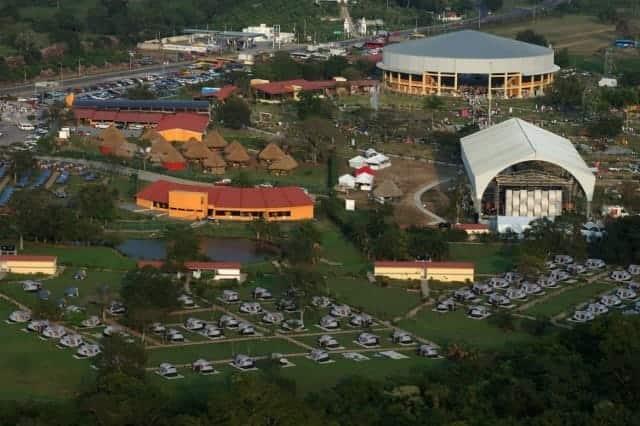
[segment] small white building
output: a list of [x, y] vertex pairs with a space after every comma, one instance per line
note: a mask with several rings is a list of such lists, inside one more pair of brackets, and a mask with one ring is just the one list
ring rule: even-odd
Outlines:
[[372, 157], [366, 159], [366, 163], [374, 170], [380, 170], [391, 166], [390, 159], [386, 156], [382, 154], [378, 154]]
[[350, 167], [355, 169], [359, 169], [367, 164], [366, 161], [367, 159], [362, 156], [359, 155], [352, 158], [348, 161]]
[[604, 77], [599, 80], [598, 85], [599, 87], [616, 88], [618, 85], [617, 79], [613, 78]]
[[252, 26], [245, 28], [243, 28], [242, 32], [247, 33], [259, 34], [263, 35], [265, 41], [273, 42], [282, 44], [293, 43], [295, 40], [295, 33], [283, 32], [279, 31], [279, 26], [268, 26], [265, 24], [261, 24], [258, 26]]
[[338, 179], [338, 185], [343, 188], [348, 189], [354, 189], [356, 186], [356, 178], [350, 174], [346, 174], [341, 176]]

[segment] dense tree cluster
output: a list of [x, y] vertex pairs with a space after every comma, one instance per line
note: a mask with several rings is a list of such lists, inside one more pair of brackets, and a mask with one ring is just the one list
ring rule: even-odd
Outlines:
[[548, 46], [548, 42], [546, 38], [543, 34], [538, 33], [531, 29], [527, 29], [519, 32], [516, 35], [516, 40], [528, 43], [546, 47]]

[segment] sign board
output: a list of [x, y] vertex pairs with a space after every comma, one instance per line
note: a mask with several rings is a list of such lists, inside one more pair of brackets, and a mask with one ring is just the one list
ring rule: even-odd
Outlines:
[[345, 199], [345, 209], [348, 211], [354, 211], [355, 209], [355, 200], [351, 199]]

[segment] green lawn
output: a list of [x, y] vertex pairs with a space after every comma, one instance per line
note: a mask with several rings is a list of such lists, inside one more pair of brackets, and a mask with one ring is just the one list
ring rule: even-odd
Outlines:
[[[71, 351], [58, 349], [52, 342], [46, 342], [41, 340], [34, 334], [21, 331], [22, 326], [6, 324], [4, 320], [0, 322], [0, 338], [3, 342], [0, 359], [0, 382], [4, 385], [0, 387], [0, 400], [17, 399], [69, 399], [74, 397], [83, 379], [90, 371], [89, 362], [73, 359]], [[5, 319], [16, 308], [0, 300], [0, 318]]]
[[57, 256], [59, 264], [66, 265], [73, 267], [83, 267], [99, 269], [124, 271], [129, 270], [135, 267], [135, 261], [122, 255], [114, 249], [106, 247], [92, 246], [88, 247], [84, 246], [59, 246], [35, 244], [27, 244], [23, 254], [52, 255]]
[[597, 296], [603, 293], [614, 289], [616, 285], [609, 283], [593, 283], [583, 286], [567, 290], [556, 296], [553, 296], [543, 302], [529, 308], [524, 313], [537, 316], [546, 316], [551, 317], [567, 311], [580, 304], [585, 303]]
[[441, 345], [446, 345], [452, 343], [459, 343], [472, 346], [481, 349], [499, 349], [508, 344], [518, 343], [526, 340], [531, 337], [521, 332], [505, 332], [491, 325], [488, 320], [475, 320], [467, 318], [463, 308], [447, 314], [439, 314], [425, 309], [414, 318], [400, 322], [399, 326], [418, 335], [432, 340]]
[[449, 243], [450, 259], [457, 261], [467, 261], [475, 263], [476, 267], [476, 273], [481, 274], [495, 274], [508, 271], [513, 269], [515, 261], [514, 247], [506, 244], [496, 243], [485, 244], [477, 243]]

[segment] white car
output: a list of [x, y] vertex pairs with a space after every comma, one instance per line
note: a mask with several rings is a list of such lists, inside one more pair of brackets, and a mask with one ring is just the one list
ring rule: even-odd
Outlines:
[[35, 127], [33, 124], [26, 122], [18, 122], [17, 125], [18, 129], [22, 130], [23, 131], [32, 131], [36, 128]]
[[112, 126], [110, 125], [112, 124], [106, 123], [99, 122], [94, 125], [95, 128], [102, 129], [106, 129]]
[[545, 288], [557, 288], [558, 286], [557, 281], [553, 279], [550, 277], [540, 276], [542, 277], [539, 277], [536, 283], [542, 287]]
[[640, 275], [640, 265], [632, 264], [628, 266], [627, 271], [632, 275]]
[[124, 314], [126, 311], [126, 307], [121, 303], [113, 300], [107, 310], [109, 314], [115, 316]]
[[284, 321], [284, 315], [278, 312], [267, 312], [262, 316], [262, 321], [267, 324], [279, 325], [280, 324]]
[[318, 338], [318, 344], [323, 348], [331, 350], [340, 348], [340, 344], [337, 339], [329, 335], [323, 335]]
[[506, 290], [505, 294], [507, 298], [514, 300], [521, 300], [526, 299], [527, 295], [527, 293], [521, 288], [510, 288]]
[[358, 343], [363, 346], [370, 347], [377, 346], [379, 343], [379, 337], [370, 333], [362, 333], [358, 336], [357, 341]]
[[122, 329], [120, 326], [110, 325], [103, 330], [103, 334], [105, 337], [109, 337], [115, 334], [122, 333]]
[[222, 297], [221, 295], [221, 300], [226, 303], [234, 303], [239, 301], [239, 294], [237, 291], [229, 290], [223, 290]]
[[609, 308], [613, 307], [620, 306], [622, 302], [620, 298], [615, 295], [605, 295], [600, 298], [600, 302], [604, 305]]
[[334, 305], [331, 310], [330, 314], [335, 317], [347, 317], [351, 315], [351, 308], [347, 305]]
[[539, 285], [535, 283], [526, 282], [521, 285], [522, 290], [524, 290], [527, 295], [538, 295], [543, 293], [543, 288]]
[[202, 359], [198, 359], [192, 363], [192, 371], [205, 375], [210, 374], [214, 374], [215, 370], [212, 363], [206, 360]]
[[76, 356], [82, 358], [92, 358], [100, 354], [101, 352], [100, 348], [98, 345], [92, 344], [84, 344], [80, 346], [76, 352]]
[[192, 297], [188, 295], [184, 294], [180, 296], [177, 299], [179, 303], [180, 303], [186, 308], [191, 308], [195, 306], [195, 303]]
[[575, 263], [567, 266], [567, 271], [572, 274], [576, 275], [586, 273], [589, 269], [584, 265], [583, 265]]
[[284, 330], [291, 331], [301, 331], [305, 329], [304, 323], [301, 320], [297, 319], [288, 319], [282, 323], [282, 327]]
[[222, 337], [223, 335], [223, 330], [215, 325], [216, 324], [207, 324], [202, 331], [203, 335], [209, 338], [213, 338]]
[[490, 293], [494, 290], [493, 289], [490, 285], [483, 283], [476, 283], [472, 285], [472, 290], [475, 294], [480, 295], [485, 295]]
[[26, 280], [22, 282], [22, 287], [25, 292], [35, 292], [39, 291], [42, 287], [42, 283], [38, 281], [28, 280]]
[[237, 368], [246, 370], [247, 369], [251, 369], [255, 367], [255, 360], [247, 355], [239, 354], [234, 357], [232, 364]]
[[313, 297], [312, 298], [311, 303], [314, 307], [319, 308], [327, 308], [332, 304], [331, 299], [325, 296], [315, 296]]
[[563, 281], [567, 280], [571, 278], [571, 276], [567, 271], [558, 269], [557, 269], [550, 271], [549, 278], [552, 280], [556, 282]]
[[70, 348], [76, 348], [82, 345], [84, 342], [83, 337], [78, 334], [65, 334], [59, 341], [59, 345], [63, 347]]
[[586, 310], [580, 310], [575, 312], [572, 318], [574, 322], [582, 322], [580, 323], [592, 321], [595, 317], [594, 313], [590, 311]]
[[340, 324], [338, 320], [334, 317], [330, 315], [325, 315], [327, 316], [322, 317], [320, 321], [320, 324], [321, 328], [328, 329], [335, 329], [339, 328]]
[[435, 310], [438, 312], [443, 312], [441, 313], [455, 311], [456, 307], [455, 302], [452, 298], [448, 298], [437, 303]]
[[81, 326], [88, 328], [95, 327], [99, 326], [101, 323], [101, 321], [99, 317], [94, 315], [95, 316], [90, 316], [81, 322]]
[[356, 327], [370, 327], [373, 323], [373, 318], [369, 315], [365, 313], [362, 313], [358, 314], [353, 314], [349, 322], [350, 325]]
[[480, 305], [476, 305], [478, 306], [471, 306], [467, 312], [467, 315], [472, 318], [478, 319], [482, 319], [487, 318], [490, 314], [489, 310], [484, 306]]
[[155, 334], [163, 334], [166, 332], [166, 328], [162, 323], [156, 322], [150, 326], [150, 330]]
[[606, 264], [603, 259], [590, 258], [585, 261], [585, 266], [589, 269], [593, 270], [594, 269], [600, 269], [605, 268]]
[[309, 355], [309, 358], [318, 363], [325, 363], [330, 361], [330, 357], [328, 353], [326, 351], [319, 349], [312, 349]]
[[586, 310], [590, 312], [594, 315], [596, 316], [601, 315], [608, 313], [608, 308], [604, 305], [600, 303], [590, 303], [586, 308]]
[[183, 334], [179, 331], [175, 329], [171, 328], [165, 332], [165, 336], [168, 341], [173, 343], [178, 342], [184, 342], [185, 339]]
[[616, 270], [611, 273], [610, 278], [614, 280], [614, 281], [623, 282], [631, 280], [632, 276], [628, 271], [624, 270]]
[[219, 320], [218, 325], [223, 328], [227, 328], [232, 329], [237, 328], [239, 325], [239, 321], [233, 317], [229, 315], [223, 315]]
[[185, 328], [190, 331], [196, 331], [204, 329], [206, 324], [203, 320], [196, 318], [188, 318], [185, 323]]
[[46, 338], [51, 339], [59, 339], [65, 335], [66, 334], [66, 330], [63, 326], [55, 325], [49, 325], [42, 330], [41, 335]]
[[516, 272], [508, 272], [504, 274], [504, 279], [505, 279], [511, 284], [517, 283], [521, 282], [523, 278], [522, 275]]
[[565, 255], [556, 255], [553, 260], [555, 264], [562, 265], [568, 265], [574, 262], [574, 260], [571, 256]]
[[260, 287], [256, 287], [253, 291], [253, 295], [254, 299], [263, 300], [268, 300], [273, 298], [271, 297], [273, 297], [271, 292], [265, 288]]
[[453, 295], [455, 299], [461, 302], [465, 302], [473, 300], [477, 297], [475, 293], [471, 291], [468, 287], [464, 287], [454, 291]]
[[255, 329], [253, 325], [247, 322], [241, 322], [238, 326], [238, 330], [241, 335], [251, 335], [255, 334]]
[[247, 314], [253, 315], [258, 314], [262, 312], [262, 308], [260, 304], [256, 302], [245, 302], [240, 305], [239, 310], [241, 312]]
[[423, 356], [421, 357], [435, 358], [439, 357], [439, 353], [438, 349], [435, 345], [429, 344], [422, 344], [417, 348], [418, 355]]
[[497, 277], [493, 277], [488, 281], [488, 285], [495, 289], [503, 289], [507, 288], [510, 284], [509, 281], [504, 278]]
[[414, 343], [413, 342], [413, 337], [409, 333], [402, 331], [397, 330], [393, 332], [392, 337], [392, 341], [397, 344], [405, 345]]
[[178, 372], [176, 367], [173, 365], [169, 363], [161, 363], [157, 371], [160, 376], [164, 377], [169, 378], [178, 376]]
[[617, 288], [614, 294], [619, 298], [622, 300], [632, 300], [637, 298], [637, 293], [633, 290], [629, 288]]
[[16, 310], [11, 313], [9, 317], [9, 321], [15, 323], [22, 323], [29, 322], [31, 319], [31, 313], [30, 311], [22, 310]]
[[47, 320], [31, 320], [27, 326], [27, 330], [34, 332], [40, 333], [43, 329], [49, 326], [49, 321]]
[[511, 305], [511, 301], [508, 297], [498, 293], [494, 293], [490, 295], [488, 299], [488, 303], [495, 306], [507, 306]]

